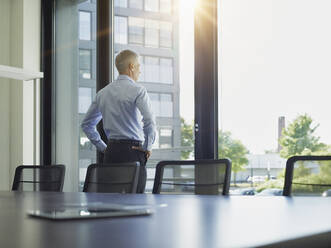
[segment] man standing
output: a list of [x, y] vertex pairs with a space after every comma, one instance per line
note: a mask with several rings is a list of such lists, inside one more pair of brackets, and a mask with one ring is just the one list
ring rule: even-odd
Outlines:
[[[96, 146], [99, 151], [104, 153], [104, 163], [127, 162], [131, 162], [136, 161], [140, 162], [140, 170], [137, 193], [144, 193], [146, 182], [146, 163], [151, 154], [151, 150], [155, 137], [156, 126], [154, 117], [151, 110], [150, 101], [146, 89], [142, 86], [136, 83], [139, 77], [140, 71], [140, 66], [137, 54], [130, 50], [122, 50], [116, 57], [115, 64], [119, 74], [118, 78], [114, 82], [109, 84], [97, 93], [95, 100], [92, 103], [81, 125], [82, 128], [91, 142]], [[97, 124], [103, 118], [103, 127], [108, 140], [108, 146], [103, 142], [96, 128]]]

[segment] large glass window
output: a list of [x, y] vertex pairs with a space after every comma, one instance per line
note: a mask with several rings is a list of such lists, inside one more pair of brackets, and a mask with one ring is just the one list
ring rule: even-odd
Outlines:
[[[155, 166], [160, 160], [169, 159], [193, 159], [194, 142], [193, 135], [194, 95], [194, 4], [188, 4], [187, 0], [151, 0], [139, 1], [128, 0], [129, 6], [128, 10], [121, 9], [120, 13], [115, 13], [115, 15], [128, 16], [128, 46], [115, 45], [115, 54], [124, 48], [132, 49], [140, 54], [140, 65], [141, 73], [138, 81], [147, 89], [151, 101], [152, 111], [155, 113], [158, 132], [153, 148], [152, 156], [148, 162], [147, 167], [147, 175], [148, 179], [146, 187], [147, 192], [152, 189], [155, 172]], [[139, 9], [135, 13], [134, 9]]]
[[[194, 80], [194, 58], [193, 7], [184, 0], [160, 0], [156, 1], [130, 0], [115, 0], [114, 7], [114, 55], [124, 49], [131, 49], [140, 54], [141, 74], [138, 82], [146, 88], [151, 100], [152, 110], [156, 116], [157, 130], [157, 136], [154, 146], [152, 157], [148, 160], [147, 169], [148, 178], [146, 192], [151, 191], [155, 172], [155, 166], [160, 160], [169, 159], [177, 160], [194, 158], [193, 118], [194, 112]], [[69, 191], [81, 189], [88, 165], [96, 162], [96, 150], [79, 127], [88, 109], [96, 94], [96, 42], [95, 37], [97, 14], [96, 1], [78, 1], [56, 0], [56, 24], [55, 47], [57, 51], [55, 60], [56, 82], [56, 140], [61, 142], [56, 142], [56, 161], [68, 165], [65, 190]], [[117, 72], [116, 68], [109, 68], [114, 70], [116, 79]]]
[[129, 17], [129, 42], [130, 44], [143, 45], [144, 43], [144, 19], [140, 18], [133, 17]]
[[91, 40], [91, 13], [89, 12], [83, 11], [79, 11], [79, 39], [82, 40]]
[[[330, 49], [331, 36], [326, 30], [331, 19], [327, 10], [330, 6], [328, 2], [300, 1], [300, 8], [292, 1], [239, 1], [219, 1], [220, 9], [219, 18], [219, 89], [222, 96], [219, 100], [220, 127], [224, 140], [231, 138], [232, 143], [240, 144], [241, 155], [236, 157], [236, 161], [243, 160], [232, 169], [232, 188], [245, 188], [252, 187], [258, 192], [271, 195], [276, 194], [276, 190], [264, 190], [270, 188], [282, 190], [284, 183], [284, 172], [287, 158], [296, 155], [330, 154], [331, 134], [330, 130], [331, 122], [329, 106], [329, 97], [331, 76], [329, 72], [331, 48]], [[303, 166], [300, 171], [298, 181], [309, 183], [311, 178], [322, 184], [326, 174], [320, 173], [313, 175]], [[234, 161], [235, 151], [231, 150], [226, 155]], [[227, 145], [222, 143], [225, 152]], [[317, 193], [312, 190], [311, 194]]]
[[146, 19], [145, 22], [145, 46], [148, 47], [158, 47], [159, 45], [159, 22], [154, 20]]
[[115, 26], [115, 43], [120, 44], [127, 44], [128, 42], [128, 36], [127, 38], [128, 31], [127, 33], [128, 28], [127, 17], [119, 16], [115, 16], [114, 19], [115, 23], [114, 28]]

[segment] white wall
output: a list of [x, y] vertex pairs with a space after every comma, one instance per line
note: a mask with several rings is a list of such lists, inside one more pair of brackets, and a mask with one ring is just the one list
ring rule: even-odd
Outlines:
[[[10, 116], [8, 108], [9, 106], [9, 99], [10, 87], [9, 80], [0, 78], [0, 142], [0, 189], [8, 189], [9, 181], [9, 171], [8, 167], [10, 162], [10, 145], [9, 127], [10, 122], [9, 118]], [[9, 64], [9, 50], [10, 38], [8, 34], [10, 29], [9, 22], [10, 24], [10, 1], [9, 0], [5, 1], [0, 1], [0, 31], [1, 35], [0, 42], [0, 64]]]
[[[33, 148], [32, 144], [33, 140], [33, 99], [32, 82], [25, 82], [0, 78], [0, 83], [0, 151], [0, 190], [7, 190], [11, 188], [12, 181], [15, 169], [19, 164], [32, 164], [33, 152]], [[0, 0], [0, 31], [1, 35], [0, 44], [0, 64], [24, 68], [37, 71], [40, 71], [40, 0]]]

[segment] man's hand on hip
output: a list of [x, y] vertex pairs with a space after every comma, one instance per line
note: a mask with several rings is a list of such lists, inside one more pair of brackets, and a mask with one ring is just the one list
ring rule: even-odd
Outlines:
[[137, 146], [132, 146], [132, 149], [140, 151], [145, 153], [146, 159], [150, 159], [149, 158], [151, 155], [151, 151], [145, 150], [141, 147]]

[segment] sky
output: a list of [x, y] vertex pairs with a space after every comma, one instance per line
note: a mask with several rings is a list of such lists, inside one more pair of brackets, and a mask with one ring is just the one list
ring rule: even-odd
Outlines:
[[[323, 142], [331, 145], [331, 119], [330, 115], [331, 91], [331, 31], [329, 27], [331, 20], [331, 0], [223, 0], [219, 5], [219, 71], [219, 125], [223, 130], [231, 132], [234, 138], [239, 139], [248, 149], [253, 154], [260, 154], [267, 150], [275, 150], [277, 146], [278, 124], [278, 116], [285, 116], [286, 124], [294, 120], [298, 115], [308, 113], [316, 123], [320, 124], [316, 132]], [[194, 119], [193, 98], [194, 61], [193, 20], [193, 8], [187, 6], [187, 0], [181, 0], [181, 5], [186, 7], [180, 18], [180, 78], [181, 102], [180, 106], [181, 116], [190, 121]]]

